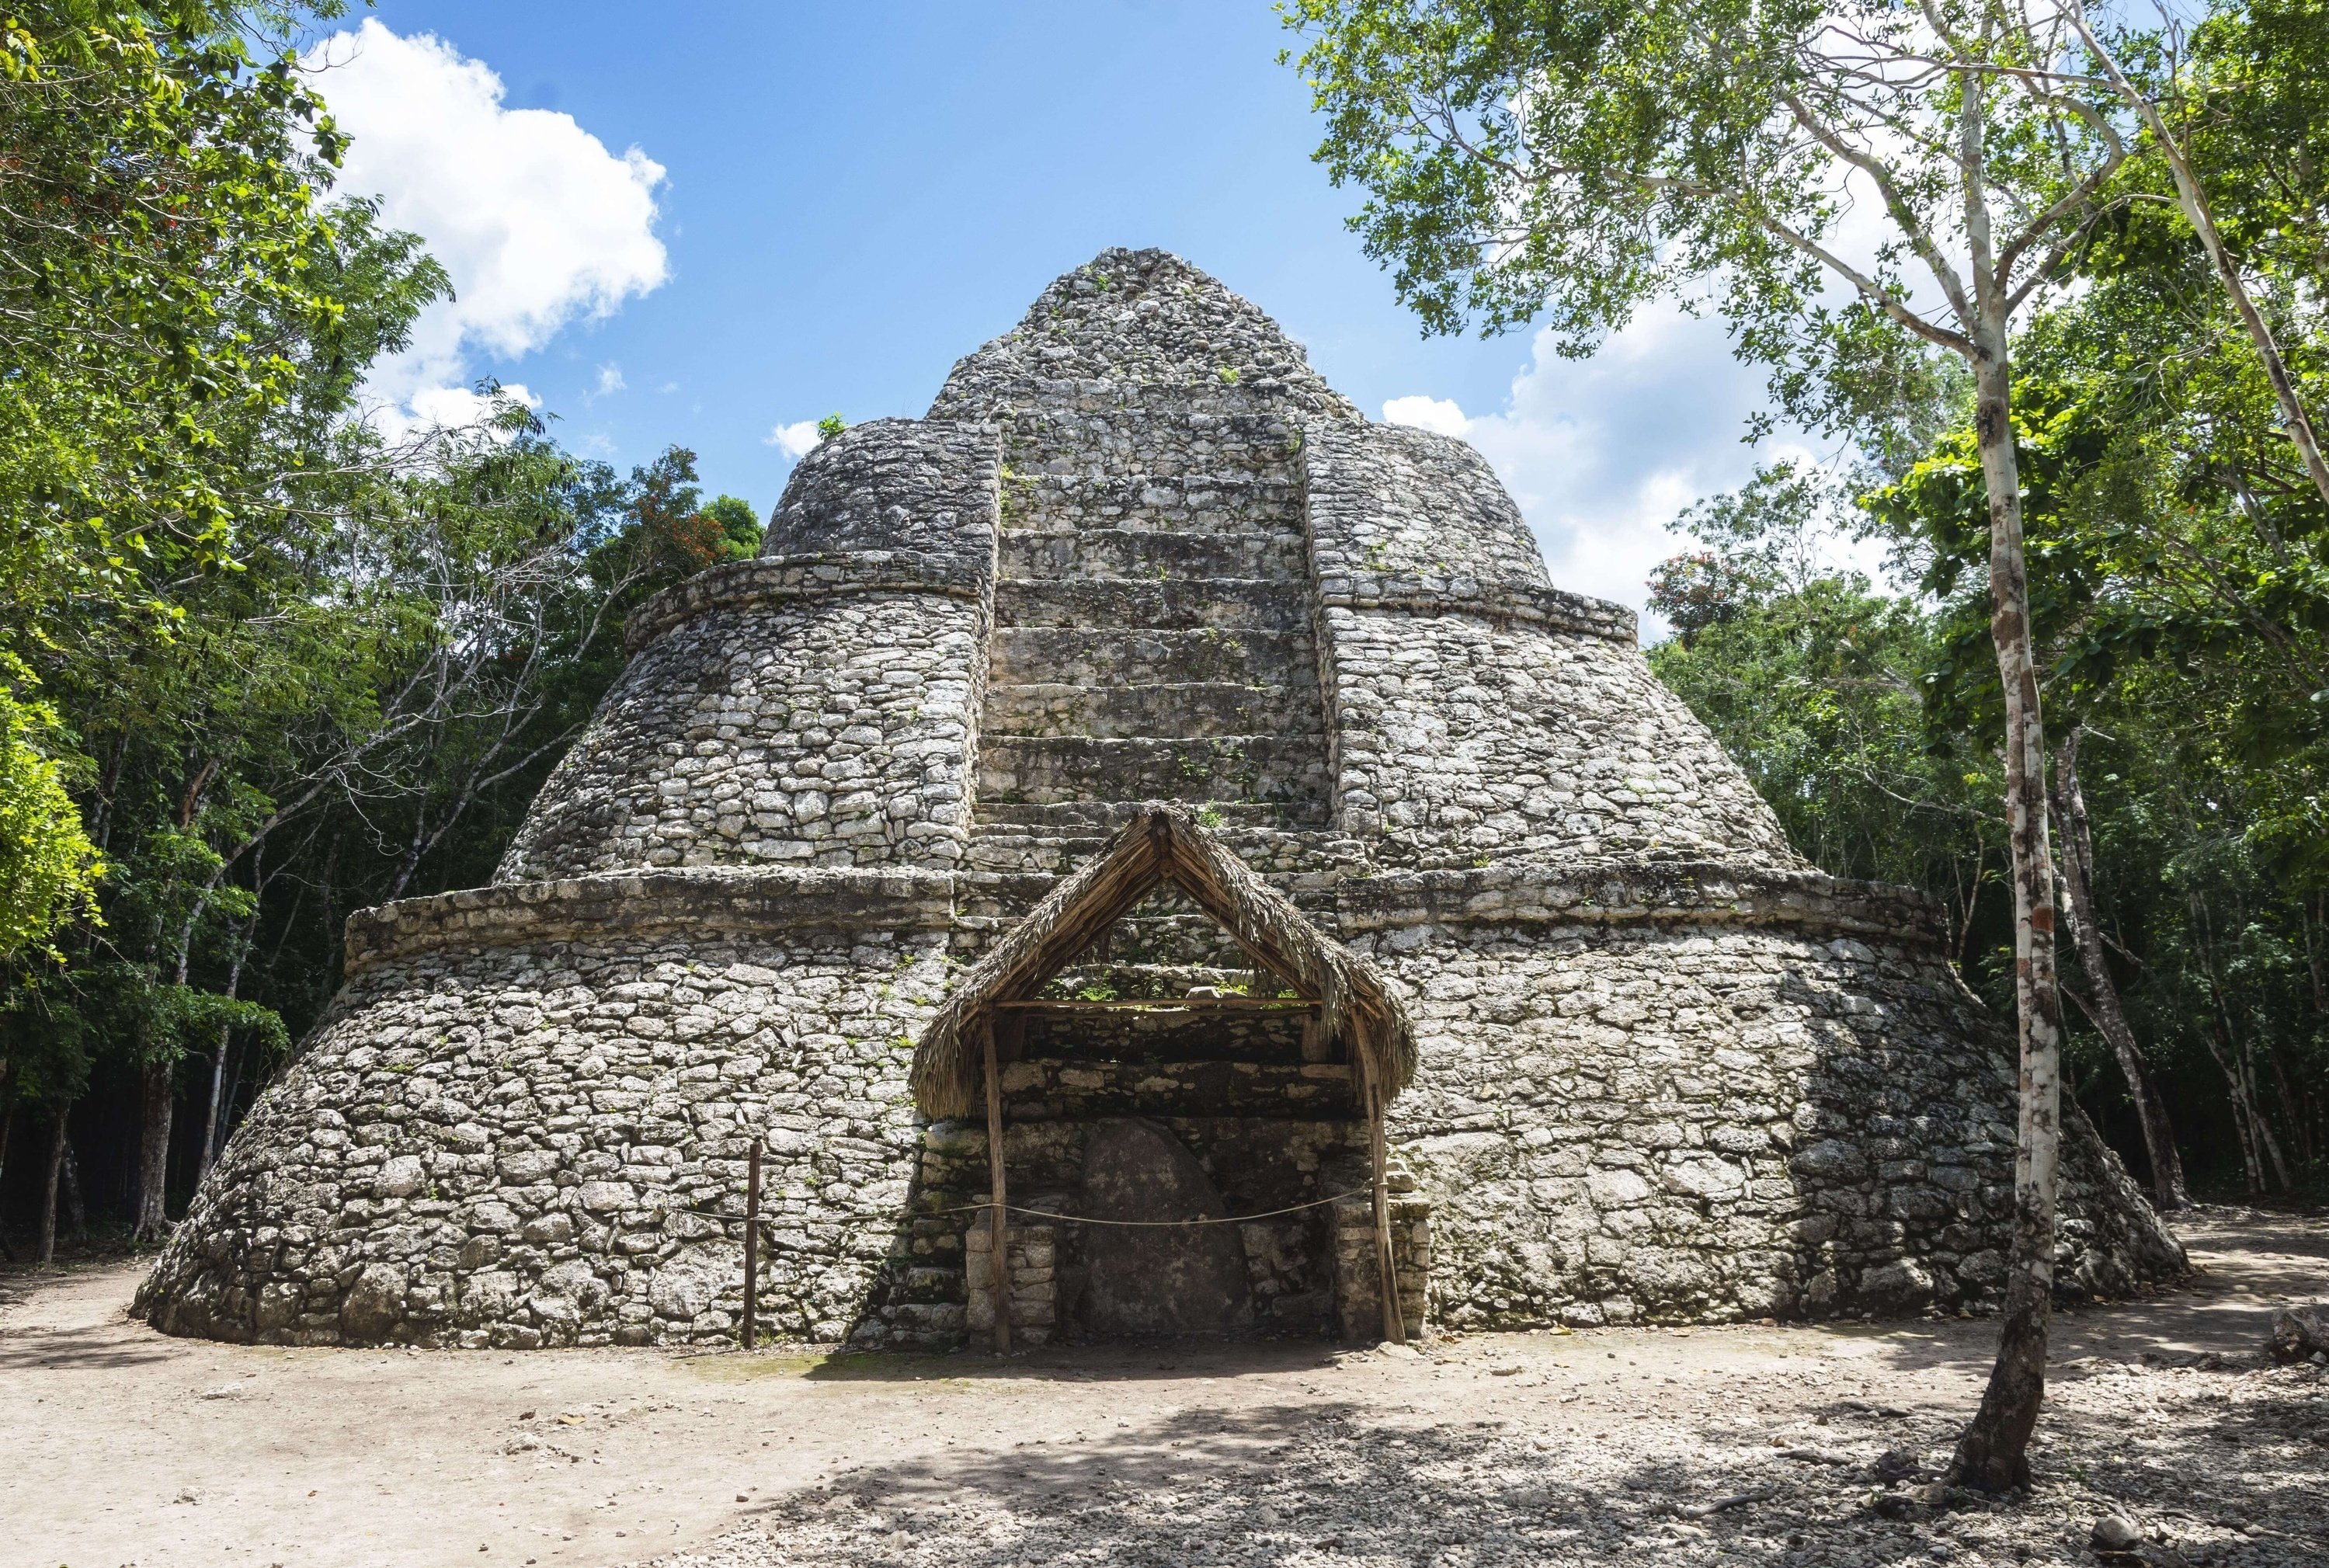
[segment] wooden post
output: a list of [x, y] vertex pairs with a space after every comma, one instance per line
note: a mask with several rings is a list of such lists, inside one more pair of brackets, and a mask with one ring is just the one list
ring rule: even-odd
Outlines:
[[1011, 1350], [1011, 1295], [1007, 1252], [1007, 1221], [1003, 1119], [997, 1051], [992, 1021], [983, 1021], [980, 1026], [983, 1044], [991, 1179], [991, 1277], [995, 1300], [995, 1345], [998, 1353]]
[[1354, 1036], [1353, 1055], [1357, 1059], [1363, 1078], [1369, 1126], [1375, 1236], [1378, 1257], [1383, 1335], [1390, 1343], [1404, 1345], [1407, 1338], [1399, 1299], [1395, 1261], [1390, 1225], [1387, 1176], [1387, 1148], [1382, 1096], [1375, 1081], [1363, 1038]]
[[756, 1335], [758, 1237], [760, 1204], [762, 1142], [757, 1136], [751, 1142], [748, 1162], [748, 1185], [743, 1258], [743, 1301], [740, 1331], [740, 1346], [747, 1351], [754, 1347]]

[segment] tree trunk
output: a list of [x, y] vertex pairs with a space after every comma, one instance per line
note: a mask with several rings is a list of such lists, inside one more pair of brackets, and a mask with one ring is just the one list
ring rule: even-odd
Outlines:
[[[16, 1107], [12, 1100], [0, 1113], [0, 1192], [5, 1192], [5, 1176]], [[17, 1261], [14, 1252], [5, 1241], [5, 1231], [0, 1231], [0, 1259], [11, 1262]]]
[[211, 1061], [211, 1080], [207, 1115], [199, 1152], [196, 1177], [197, 1186], [207, 1176], [215, 1158], [218, 1145], [227, 1054], [231, 1034], [231, 1028], [223, 1025]]
[[2253, 1129], [2252, 1117], [2237, 1070], [2218, 1046], [2216, 1027], [2212, 1023], [2202, 1032], [2202, 1041], [2225, 1076], [2229, 1090], [2229, 1098], [2243, 1161], [2247, 1192], [2252, 1197], [2263, 1193], [2265, 1185], [2260, 1156]]
[[[225, 1068], [232, 1031], [231, 1025], [222, 1025], [212, 1059], [208, 1109], [198, 1154], [196, 1182], [198, 1186], [209, 1174], [222, 1139], [222, 1096], [225, 1086]], [[265, 882], [261, 874], [260, 852], [254, 848], [252, 872], [255, 887], [253, 909], [245, 924], [236, 948], [223, 995], [231, 1000], [238, 996], [240, 978], [258, 919], [258, 898], [264, 891]]]
[[2280, 1190], [2285, 1193], [2294, 1191], [2295, 1187], [2278, 1140], [2262, 1110], [2253, 1054], [2253, 1036], [2249, 1044], [2240, 1048], [2241, 1076], [2259, 1138], [2269, 1159]]
[[2108, 970], [2092, 893], [2093, 852], [2089, 821], [2077, 770], [2080, 729], [2072, 725], [2058, 749], [2054, 785], [2056, 817], [2061, 831], [2061, 864], [2070, 906], [2071, 934], [2087, 980], [2095, 1024], [2111, 1047], [2139, 1114], [2158, 1208], [2173, 1211], [2190, 1202], [2185, 1176], [2165, 1108], [2148, 1072], [2142, 1052], [2124, 1013], [2119, 996]]
[[43, 1265], [52, 1264], [55, 1248], [57, 1212], [62, 1168], [67, 1149], [67, 1117], [70, 1107], [59, 1106], [53, 1112], [51, 1142], [38, 1236], [38, 1260]]
[[[2054, 962], [2053, 869], [2048, 836], [2044, 748], [2037, 666], [2032, 640], [2004, 302], [1994, 281], [1982, 279], [1976, 362], [1976, 432], [1988, 501], [1993, 635], [2005, 704], [2005, 761], [2010, 869], [2014, 895], [2019, 1056], [2019, 1112], [2013, 1249], [1995, 1362], [1979, 1409], [1959, 1440], [1949, 1474], [1957, 1483], [1992, 1492], [2028, 1487], [2027, 1447], [2043, 1401], [2059, 1174], [2060, 1019]], [[1985, 251], [1985, 231], [1975, 241]]]
[[2315, 1153], [2312, 1129], [2305, 1106], [2292, 1091], [2278, 1051], [2268, 1053], [2267, 1060], [2272, 1069], [2277, 1089], [2296, 1143], [2298, 1162], [2309, 1166], [2315, 1162]]
[[87, 1210], [78, 1167], [77, 1157], [69, 1138], [65, 1141], [61, 1169], [61, 1186], [65, 1214], [73, 1239], [85, 1242], [87, 1235]]
[[169, 1063], [146, 1063], [141, 1072], [143, 1108], [137, 1203], [132, 1234], [133, 1242], [160, 1240], [166, 1228], [165, 1187], [174, 1107], [173, 1074]]

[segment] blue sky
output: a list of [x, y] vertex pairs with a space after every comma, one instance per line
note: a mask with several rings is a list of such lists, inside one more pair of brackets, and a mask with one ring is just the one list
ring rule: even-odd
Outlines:
[[675, 442], [696, 449], [708, 486], [745, 496], [765, 514], [779, 494], [805, 420], [920, 413], [957, 357], [1011, 326], [1048, 280], [1111, 243], [1175, 250], [1272, 313], [1361, 408], [1465, 435], [1490, 456], [1532, 519], [1562, 585], [1638, 603], [1643, 571], [1674, 547], [1659, 525], [1690, 498], [1739, 483], [1754, 459], [1737, 439], [1761, 378], [1730, 364], [1720, 326], [1657, 312], [1582, 365], [1540, 354], [1532, 335], [1427, 341], [1342, 222], [1359, 197], [1333, 188], [1308, 157], [1319, 134], [1300, 80], [1274, 59], [1287, 38], [1264, 0], [995, 0], [982, 4], [601, 5], [383, 0], [316, 52], [322, 92], [356, 138], [346, 186], [386, 198], [388, 215], [428, 237], [463, 291], [376, 390], [410, 415], [459, 411], [442, 389], [490, 374], [527, 389], [573, 448], [628, 466]]

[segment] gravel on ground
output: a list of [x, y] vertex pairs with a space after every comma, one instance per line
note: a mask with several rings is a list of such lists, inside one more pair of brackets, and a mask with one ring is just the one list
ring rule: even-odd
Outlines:
[[[2329, 1222], [2211, 1209], [2177, 1219], [2202, 1273], [2193, 1289], [2059, 1316], [2053, 1382], [2029, 1497], [1999, 1501], [1942, 1491], [1935, 1480], [1986, 1371], [1993, 1326], [1961, 1320], [1481, 1335], [1361, 1353], [1307, 1344], [1113, 1346], [994, 1358], [591, 1351], [498, 1354], [273, 1349], [168, 1340], [122, 1318], [135, 1269], [1, 1278], [0, 1564], [435, 1564], [457, 1561], [700, 1568], [807, 1564], [1014, 1568], [1049, 1563], [1457, 1568], [1508, 1564], [2152, 1563], [2265, 1568], [2329, 1563], [2329, 1367], [2273, 1365], [2260, 1354], [2277, 1308], [2329, 1296]], [[2103, 1519], [2126, 1525], [2116, 1557], [2093, 1545]]]

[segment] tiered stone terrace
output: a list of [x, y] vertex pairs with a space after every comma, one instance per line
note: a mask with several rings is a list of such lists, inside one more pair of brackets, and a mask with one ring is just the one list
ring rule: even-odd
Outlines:
[[[803, 459], [754, 562], [710, 571], [634, 614], [631, 665], [542, 792], [490, 887], [401, 902], [351, 919], [347, 983], [289, 1070], [231, 1141], [140, 1295], [139, 1309], [168, 1331], [278, 1342], [507, 1346], [718, 1341], [737, 1324], [745, 1154], [757, 1136], [769, 1151], [761, 1320], [798, 1337], [950, 1346], [975, 1327], [964, 1233], [986, 1160], [985, 1126], [919, 1119], [905, 1083], [914, 1040], [958, 972], [1145, 798], [1175, 799], [1403, 992], [1422, 1053], [1416, 1082], [1388, 1110], [1402, 1224], [1429, 1212], [1429, 1317], [1458, 1327], [1981, 1308], [1997, 1299], [2011, 1223], [2015, 1104], [2011, 1039], [1957, 979], [1940, 913], [1912, 893], [1829, 879], [1804, 865], [1739, 769], [1640, 657], [1629, 611], [1554, 588], [1511, 498], [1463, 442], [1367, 421], [1260, 311], [1174, 256], [1112, 250], [1050, 285], [1019, 326], [959, 363], [926, 417], [860, 425]], [[1169, 1128], [1234, 1207], [1333, 1185], [1353, 1125], [1334, 1063], [1211, 1038], [1128, 1059], [1042, 1040], [1007, 1067], [1014, 1191], [1065, 1184], [1082, 1130], [1129, 1111]], [[2068, 1109], [2061, 1289], [2117, 1294], [2179, 1272], [2183, 1256], [2090, 1127]], [[1164, 898], [1134, 912], [1065, 983], [1153, 997], [1242, 981], [1245, 960], [1202, 914]], [[1317, 1323], [1318, 1240], [1261, 1225], [1243, 1243], [1253, 1302], [1280, 1327]], [[1030, 1231], [1014, 1265], [1045, 1289], [1056, 1243]], [[1330, 1249], [1363, 1237], [1363, 1204], [1325, 1221]]]

